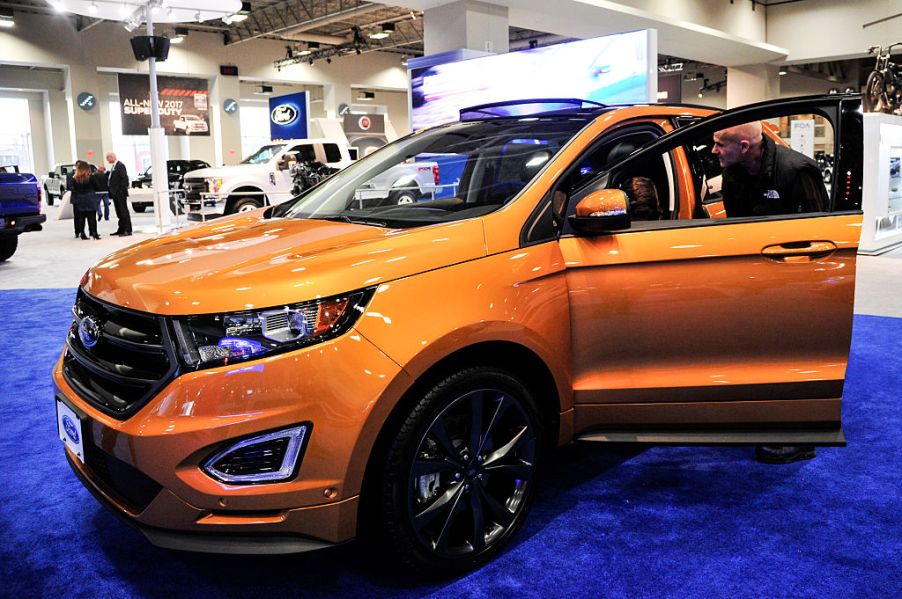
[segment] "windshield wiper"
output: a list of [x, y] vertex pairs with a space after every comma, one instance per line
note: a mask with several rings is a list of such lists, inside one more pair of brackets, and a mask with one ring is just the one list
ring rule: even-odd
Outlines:
[[355, 218], [345, 215], [329, 215], [331, 216], [315, 217], [309, 217], [314, 220], [323, 220], [348, 223], [353, 224], [365, 225], [383, 227], [387, 227], [387, 225], [384, 221], [364, 218]]

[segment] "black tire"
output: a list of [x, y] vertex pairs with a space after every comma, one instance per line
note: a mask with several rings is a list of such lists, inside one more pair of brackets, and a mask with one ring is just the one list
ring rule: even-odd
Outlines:
[[248, 212], [262, 207], [261, 201], [255, 198], [243, 197], [235, 200], [231, 207], [230, 213]]
[[16, 251], [18, 243], [18, 235], [5, 235], [0, 237], [0, 262], [5, 261], [11, 257]]
[[419, 194], [414, 190], [397, 190], [391, 193], [389, 197], [389, 205], [408, 205], [416, 203], [419, 198]]
[[866, 112], [878, 112], [883, 108], [882, 104], [882, 100], [884, 92], [884, 79], [883, 74], [877, 71], [873, 71], [869, 75], [867, 80], [863, 97]]
[[136, 213], [144, 213], [146, 210], [147, 206], [142, 204], [132, 204], [132, 207]]
[[522, 382], [507, 372], [491, 367], [474, 367], [446, 377], [424, 394], [406, 416], [391, 441], [383, 460], [378, 487], [380, 505], [377, 526], [381, 528], [382, 537], [406, 564], [420, 574], [446, 575], [473, 568], [492, 558], [510, 541], [520, 527], [534, 497], [539, 464], [542, 456], [544, 435], [533, 396]]

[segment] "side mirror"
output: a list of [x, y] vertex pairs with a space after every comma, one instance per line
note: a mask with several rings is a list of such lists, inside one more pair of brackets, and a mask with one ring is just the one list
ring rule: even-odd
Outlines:
[[596, 235], [618, 230], [630, 229], [631, 221], [628, 211], [628, 199], [624, 191], [616, 189], [602, 189], [589, 194], [577, 204], [575, 214], [569, 217], [570, 225], [579, 233], [585, 235]]

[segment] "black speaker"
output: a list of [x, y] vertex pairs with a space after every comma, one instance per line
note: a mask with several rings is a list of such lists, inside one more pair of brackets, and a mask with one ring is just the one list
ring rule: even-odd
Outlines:
[[136, 61], [145, 61], [152, 57], [159, 61], [165, 61], [168, 57], [170, 46], [170, 39], [160, 36], [136, 36], [130, 39]]

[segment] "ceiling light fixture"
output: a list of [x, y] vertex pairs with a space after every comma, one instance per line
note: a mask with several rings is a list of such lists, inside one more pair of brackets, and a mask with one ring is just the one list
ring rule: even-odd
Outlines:
[[239, 11], [231, 15], [222, 18], [223, 22], [230, 25], [235, 23], [239, 23], [245, 21], [251, 13], [251, 6], [250, 2], [242, 2], [242, 6]]
[[174, 34], [170, 38], [170, 43], [174, 44], [178, 44], [182, 43], [187, 36], [189, 32], [187, 28], [176, 27], [174, 30]]
[[383, 23], [381, 29], [373, 32], [369, 34], [369, 38], [372, 39], [379, 40], [387, 38], [395, 31], [395, 27], [394, 23]]
[[0, 27], [5, 28], [11, 28], [15, 26], [14, 17], [14, 13], [12, 9], [4, 8], [0, 8]]

